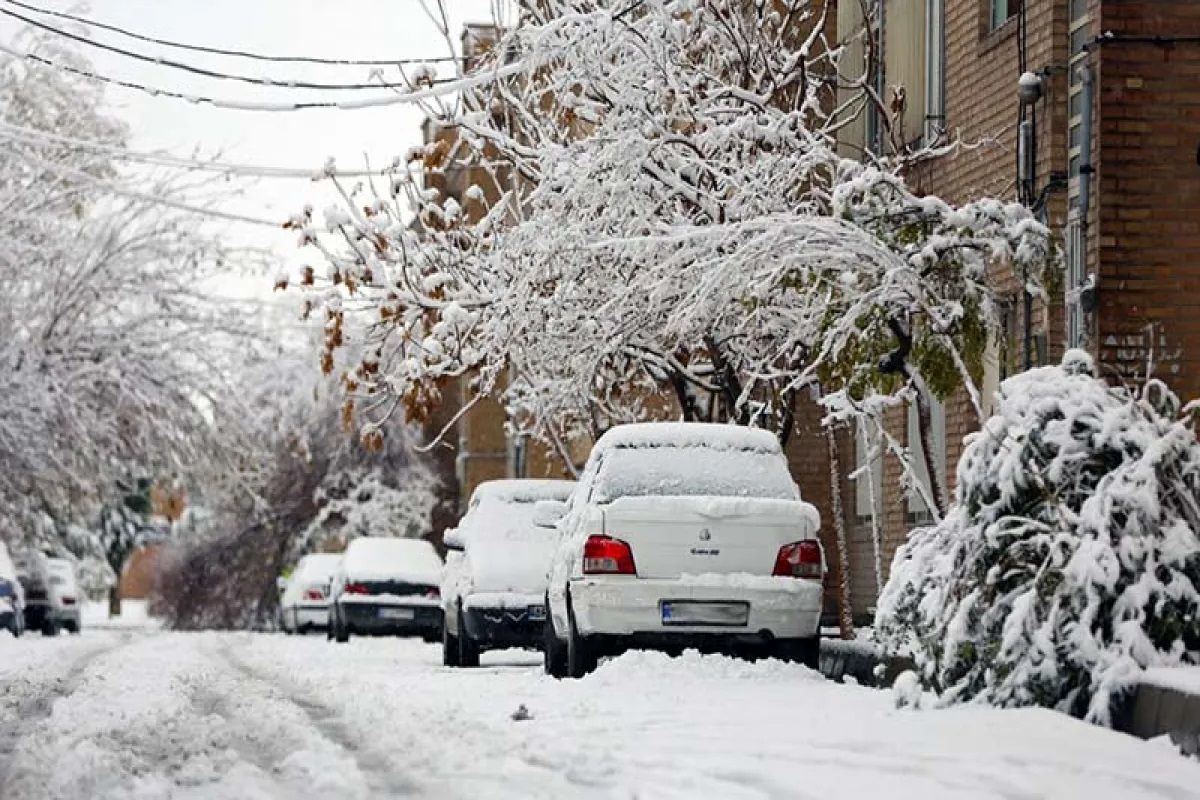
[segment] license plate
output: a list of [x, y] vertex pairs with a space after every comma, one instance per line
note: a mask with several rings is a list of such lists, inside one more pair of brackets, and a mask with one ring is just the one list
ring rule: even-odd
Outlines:
[[531, 621], [544, 621], [546, 618], [546, 608], [542, 605], [533, 605], [528, 607], [528, 619]]
[[410, 620], [414, 618], [414, 610], [407, 608], [381, 608], [379, 611], [379, 617], [384, 619], [403, 620]]
[[749, 604], [745, 602], [703, 601], [683, 601], [665, 600], [660, 602], [660, 606], [663, 626], [673, 625], [741, 627], [748, 623], [749, 611]]

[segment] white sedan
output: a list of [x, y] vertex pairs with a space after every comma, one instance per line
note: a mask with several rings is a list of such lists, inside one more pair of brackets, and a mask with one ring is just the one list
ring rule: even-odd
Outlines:
[[328, 618], [328, 595], [331, 579], [338, 567], [341, 558], [341, 554], [310, 554], [301, 559], [294, 570], [280, 601], [280, 612], [282, 628], [287, 633], [305, 633], [314, 629], [325, 630]]
[[686, 423], [648, 423], [615, 427], [598, 440], [568, 505], [540, 502], [535, 515], [540, 524], [557, 526], [562, 536], [549, 576], [545, 655], [546, 672], [556, 676], [581, 677], [594, 669], [599, 658], [637, 647], [677, 652], [687, 648], [776, 657], [817, 667], [824, 559], [818, 538], [819, 516], [814, 506], [802, 501], [777, 440], [768, 432], [725, 425]]
[[558, 480], [499, 480], [482, 483], [473, 493], [468, 510], [456, 528], [445, 533], [444, 543], [448, 551], [441, 590], [445, 619], [443, 630], [443, 662], [446, 666], [477, 667], [481, 651], [511, 647], [539, 649], [543, 640], [547, 571], [558, 541], [554, 532], [536, 526], [532, 517], [537, 501], [567, 499], [574, 487], [574, 482]]

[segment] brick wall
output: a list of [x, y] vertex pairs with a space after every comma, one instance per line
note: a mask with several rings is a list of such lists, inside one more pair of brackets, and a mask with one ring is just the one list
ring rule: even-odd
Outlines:
[[[1097, 112], [1095, 224], [1092, 234], [1098, 253], [1096, 343], [1100, 361], [1118, 377], [1144, 376], [1151, 351], [1157, 364], [1156, 375], [1170, 383], [1185, 400], [1200, 396], [1200, 43], [1163, 44], [1111, 41], [1095, 50]], [[1101, 2], [1099, 29], [1127, 36], [1200, 36], [1200, 3], [1195, 0], [1157, 0], [1153, 2]]]

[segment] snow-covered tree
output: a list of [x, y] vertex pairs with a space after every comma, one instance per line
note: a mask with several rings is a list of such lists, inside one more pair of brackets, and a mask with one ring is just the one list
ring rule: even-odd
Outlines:
[[[907, 385], [920, 396], [941, 395], [980, 369], [989, 337], [998, 327], [998, 311], [987, 277], [989, 265], [1006, 262], [1037, 279], [1053, 258], [1047, 230], [1018, 205], [989, 200], [958, 206], [916, 195], [903, 183], [904, 170], [936, 152], [900, 150], [854, 162], [837, 154], [837, 131], [870, 106], [888, 113], [866, 79], [846, 81], [857, 93], [836, 92], [842, 49], [830, 38], [832, 5], [816, 0], [763, 4], [692, 0], [547, 0], [526, 5], [522, 18], [476, 69], [482, 81], [456, 105], [436, 104], [428, 112], [457, 132], [420, 150], [388, 186], [346, 187], [347, 205], [327, 210], [321, 225], [310, 211], [293, 219], [303, 241], [324, 249], [329, 269], [304, 278], [320, 287], [330, 328], [329, 351], [342, 345], [345, 315], [359, 313], [372, 321], [352, 385], [392, 402], [378, 405], [376, 415], [427, 413], [448, 377], [473, 374], [477, 392], [503, 392], [513, 420], [537, 435], [596, 434], [613, 423], [653, 414], [650, 396], [672, 395], [683, 417], [768, 426], [787, 439], [799, 393], [848, 392], [844, 411], [872, 392], [892, 393]], [[484, 178], [458, 201], [419, 183], [415, 173], [447, 170], [470, 165]]]
[[[125, 527], [101, 520], [101, 507], [120, 508], [123, 483], [134, 477], [181, 473], [225, 450], [212, 439], [211, 413], [247, 333], [241, 308], [214, 301], [211, 280], [231, 254], [211, 232], [200, 229], [194, 217], [162, 205], [188, 199], [196, 184], [188, 173], [124, 175], [109, 157], [63, 143], [64, 138], [7, 137], [0, 158], [0, 415], [0, 516], [5, 519], [3, 538], [68, 549], [79, 555], [117, 552], [100, 541], [101, 531]], [[88, 81], [36, 63], [0, 56], [0, 119], [11, 125], [118, 147], [124, 142], [125, 127], [104, 113], [101, 89]], [[77, 56], [46, 41], [27, 36], [22, 49], [86, 68]], [[37, 524], [44, 515], [54, 520], [53, 526]]]
[[875, 623], [883, 642], [892, 649], [912, 651], [921, 679], [947, 703], [978, 701], [1004, 706], [1046, 705], [1101, 724], [1109, 724], [1114, 701], [1136, 684], [1141, 668], [1200, 663], [1200, 445], [1196, 438], [1192, 408], [1183, 408], [1164, 384], [1152, 380], [1139, 390], [1110, 387], [1096, 378], [1090, 357], [1070, 350], [1060, 366], [1033, 369], [1002, 383], [996, 414], [968, 438], [959, 466], [955, 501], [942, 523], [914, 531], [897, 553]]

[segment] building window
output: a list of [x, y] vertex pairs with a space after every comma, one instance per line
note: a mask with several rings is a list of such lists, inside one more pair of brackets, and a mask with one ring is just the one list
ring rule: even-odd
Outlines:
[[995, 30], [999, 28], [1018, 13], [1021, 0], [988, 0], [991, 9], [990, 20], [990, 29]]
[[1067, 280], [1066, 304], [1067, 318], [1067, 345], [1073, 348], [1082, 347], [1085, 343], [1085, 313], [1083, 305], [1084, 292], [1087, 287], [1086, 256], [1082, 234], [1082, 228], [1078, 213], [1071, 213], [1065, 232], [1065, 249]]

